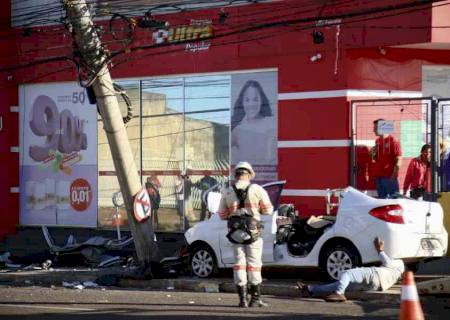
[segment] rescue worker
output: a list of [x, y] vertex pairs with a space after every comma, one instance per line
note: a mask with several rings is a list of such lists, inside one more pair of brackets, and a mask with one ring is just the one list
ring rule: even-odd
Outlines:
[[[236, 166], [234, 172], [235, 180], [235, 184], [223, 192], [218, 211], [221, 219], [228, 220], [228, 224], [229, 232], [227, 236], [229, 240], [233, 243], [233, 251], [235, 260], [234, 271], [234, 281], [236, 285], [239, 296], [239, 307], [263, 307], [268, 305], [261, 300], [261, 285], [262, 279], [261, 274], [263, 242], [261, 235], [260, 214], [272, 214], [273, 208], [269, 197], [266, 191], [260, 186], [256, 184], [251, 184], [251, 179], [255, 178], [255, 173], [251, 165], [247, 162], [239, 162]], [[251, 296], [250, 303], [247, 300], [247, 281], [249, 284], [249, 292]], [[242, 226], [234, 230], [233, 223], [230, 229], [230, 222], [237, 221], [237, 225]], [[242, 243], [238, 243], [241, 236], [244, 239]], [[245, 224], [240, 224], [239, 221], [245, 221]]]

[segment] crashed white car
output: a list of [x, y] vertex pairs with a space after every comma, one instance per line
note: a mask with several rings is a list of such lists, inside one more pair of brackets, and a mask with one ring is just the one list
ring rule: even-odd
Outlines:
[[[326, 199], [328, 207], [338, 207], [336, 216], [327, 215], [305, 219], [296, 219], [292, 205], [281, 205], [278, 209], [278, 201], [284, 182], [280, 181], [263, 185], [268, 192], [274, 205], [277, 209], [272, 216], [261, 216], [264, 227], [262, 234], [264, 240], [263, 257], [263, 266], [321, 267], [331, 279], [337, 279], [344, 270], [358, 266], [378, 262], [378, 256], [373, 246], [372, 240], [378, 236], [385, 240], [385, 251], [391, 258], [401, 258], [407, 263], [416, 263], [425, 258], [440, 257], [446, 254], [448, 242], [448, 236], [443, 224], [443, 210], [439, 203], [412, 200], [408, 198], [388, 199], [376, 199], [351, 187], [342, 190], [329, 192]], [[194, 275], [202, 278], [211, 276], [220, 268], [231, 268], [234, 263], [232, 245], [226, 237], [227, 229], [227, 222], [219, 218], [218, 214], [213, 214], [209, 220], [200, 222], [185, 232], [185, 237], [189, 246], [190, 256], [190, 267]], [[210, 210], [217, 210], [220, 193], [211, 193], [208, 197]], [[337, 198], [330, 197], [333, 193]], [[332, 199], [336, 199], [332, 204]]]

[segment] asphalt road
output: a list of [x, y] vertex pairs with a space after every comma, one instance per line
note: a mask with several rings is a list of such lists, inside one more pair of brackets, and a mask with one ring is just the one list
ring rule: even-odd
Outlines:
[[[57, 319], [80, 320], [106, 320], [127, 319], [136, 320], [145, 319], [184, 320], [193, 319], [197, 320], [210, 319], [275, 319], [279, 320], [292, 319], [350, 319], [363, 317], [367, 319], [397, 319], [399, 310], [396, 305], [383, 305], [371, 303], [351, 302], [333, 304], [314, 299], [299, 299], [264, 296], [266, 302], [271, 306], [267, 308], [253, 308], [245, 309], [237, 308], [237, 294], [180, 292], [168, 291], [151, 291], [99, 289], [87, 289], [81, 290], [61, 288], [25, 287], [11, 287], [1, 286], [0, 291], [0, 318], [9, 320], [22, 319], [32, 320], [43, 319], [53, 320]], [[428, 314], [426, 319], [450, 319], [450, 311], [445, 304], [436, 303], [432, 306], [426, 306]]]

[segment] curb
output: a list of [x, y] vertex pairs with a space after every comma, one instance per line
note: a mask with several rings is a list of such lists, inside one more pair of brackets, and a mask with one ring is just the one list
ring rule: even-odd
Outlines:
[[[32, 285], [61, 286], [63, 281], [75, 282], [94, 281], [99, 277], [105, 275], [124, 275], [126, 271], [122, 268], [109, 268], [107, 269], [65, 269], [43, 270], [12, 272], [6, 272], [0, 273], [0, 285], [15, 285], [17, 286]], [[169, 291], [176, 290], [181, 291], [202, 292], [217, 293], [221, 292], [232, 293], [236, 292], [235, 286], [232, 279], [203, 279], [183, 278], [140, 280], [121, 278], [116, 286], [121, 288], [158, 290]], [[346, 296], [349, 300], [366, 301], [389, 304], [400, 304], [400, 286], [395, 286], [390, 290], [383, 292], [378, 291], [356, 292], [346, 291]], [[277, 279], [264, 282], [261, 288], [263, 295], [279, 296], [297, 298], [301, 298], [298, 290], [296, 286], [296, 280], [284, 280], [283, 283], [276, 283]]]
[[124, 273], [123, 269], [110, 268], [106, 269], [63, 269], [41, 270], [28, 271], [6, 272], [0, 273], [0, 284], [5, 285], [19, 285], [28, 284], [51, 285], [62, 285], [62, 281], [77, 281], [81, 282], [88, 281], [92, 281], [103, 275], [112, 274], [120, 275]]

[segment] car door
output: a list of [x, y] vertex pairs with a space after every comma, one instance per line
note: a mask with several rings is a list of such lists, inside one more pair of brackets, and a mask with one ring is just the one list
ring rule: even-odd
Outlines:
[[[262, 257], [263, 263], [272, 262], [274, 261], [273, 252], [277, 228], [276, 223], [276, 216], [277, 218], [276, 210], [278, 209], [281, 192], [286, 181], [278, 181], [261, 185], [267, 192], [274, 208], [274, 213], [271, 215], [261, 215], [261, 221], [264, 227], [262, 233], [263, 243], [263, 253]], [[225, 264], [234, 264], [233, 245], [226, 237], [226, 226], [224, 232], [220, 232], [219, 238], [222, 262]]]

